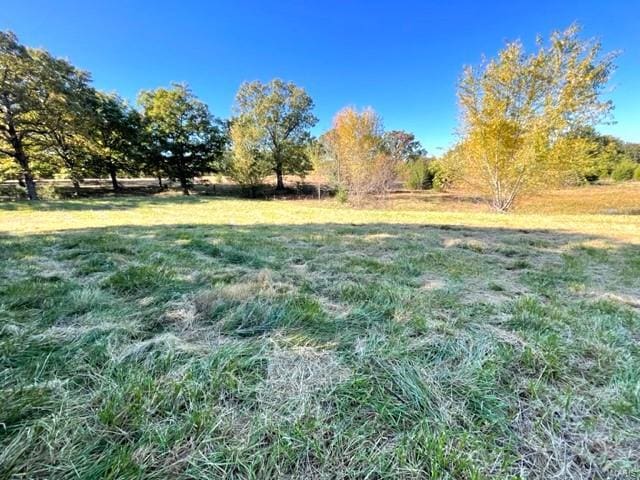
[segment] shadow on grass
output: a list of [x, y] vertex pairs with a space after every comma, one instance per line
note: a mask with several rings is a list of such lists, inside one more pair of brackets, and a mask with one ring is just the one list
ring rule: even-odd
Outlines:
[[[540, 450], [541, 463], [529, 459], [532, 446], [561, 442], [562, 457], [548, 469], [563, 473], [567, 464], [586, 479], [593, 466], [565, 459], [573, 445], [566, 433], [588, 437], [594, 428], [578, 423], [586, 416], [607, 425], [617, 419], [629, 424], [626, 443], [610, 455], [625, 469], [632, 461], [637, 404], [619, 402], [636, 390], [638, 317], [626, 306], [584, 301], [583, 291], [594, 286], [619, 285], [640, 291], [640, 247], [580, 234], [544, 230], [374, 223], [361, 225], [328, 223], [297, 225], [183, 225], [100, 227], [32, 235], [0, 235], [0, 312], [4, 315], [0, 338], [1, 387], [5, 400], [2, 436], [9, 460], [0, 467], [0, 477], [37, 477], [50, 468], [53, 450], [59, 476], [140, 478], [137, 462], [156, 477], [194, 478], [166, 470], [167, 445], [193, 462], [204, 461], [203, 477], [238, 477], [235, 465], [248, 465], [246, 478], [275, 478], [283, 472], [306, 479], [309, 439], [323, 438], [313, 449], [313, 466], [338, 478], [354, 457], [363, 459], [363, 468], [369, 468], [371, 456], [390, 470], [379, 478], [402, 478], [402, 461], [415, 455], [421, 477], [482, 478], [472, 473], [476, 462], [493, 473], [499, 455], [510, 459], [495, 476], [509, 478], [521, 471], [537, 473], [548, 464], [548, 449]], [[52, 449], [33, 429], [45, 424], [60, 442]], [[399, 449], [369, 451], [362, 446], [385, 444], [389, 437], [402, 439]], [[614, 430], [600, 429], [611, 446], [626, 432], [614, 424]], [[440, 455], [444, 450], [470, 452], [474, 463]], [[297, 399], [315, 407], [294, 418], [286, 408], [298, 408]], [[452, 443], [423, 444], [426, 433]], [[564, 393], [570, 386], [572, 398], [585, 399], [570, 406]], [[365, 478], [357, 464], [346, 477]], [[575, 408], [575, 418], [550, 414]], [[525, 411], [530, 423], [518, 424], [519, 411]], [[611, 394], [610, 403], [592, 401]], [[273, 470], [254, 460], [274, 462]], [[202, 440], [192, 444], [195, 427]], [[137, 451], [154, 452], [140, 460]], [[166, 424], [178, 435], [167, 437]], [[217, 463], [209, 470], [207, 454]]]
[[[300, 285], [313, 291], [316, 283], [331, 291], [330, 283], [346, 281], [369, 286], [382, 282], [414, 288], [423, 284], [425, 276], [433, 275], [444, 284], [465, 282], [504, 283], [507, 289], [509, 282], [532, 282], [549, 295], [559, 294], [553, 290], [573, 282], [598, 282], [594, 272], [606, 267], [611, 275], [621, 282], [636, 285], [640, 276], [640, 246], [592, 235], [541, 229], [518, 229], [448, 225], [315, 223], [311, 224], [239, 225], [175, 224], [169, 225], [100, 227], [30, 235], [0, 235], [0, 259], [17, 263], [35, 257], [45, 256], [54, 261], [59, 260], [72, 270], [65, 275], [76, 279], [81, 271], [109, 274], [126, 268], [131, 264], [167, 265], [186, 276], [194, 272], [209, 280], [229, 268], [251, 270], [267, 269], [285, 277], [291, 273]], [[201, 202], [197, 197], [146, 200], [137, 198], [107, 202], [104, 208], [135, 208], [143, 203], [158, 205], [168, 202]], [[73, 208], [69, 201], [52, 205], [42, 204], [43, 208]]]
[[133, 209], [146, 206], [156, 206], [179, 203], [198, 203], [212, 200], [219, 197], [208, 196], [204, 197], [195, 195], [185, 196], [176, 195], [166, 196], [143, 196], [136, 194], [131, 194], [121, 193], [108, 196], [58, 200], [41, 200], [36, 202], [20, 201], [12, 201], [0, 202], [0, 210], [11, 211], [23, 210], [44, 211], [72, 211], [95, 210], [122, 210]]
[[80, 195], [76, 196], [74, 190], [70, 187], [56, 187], [56, 194], [61, 198], [54, 200], [41, 200], [37, 202], [31, 202], [16, 195], [0, 199], [0, 210], [12, 211], [24, 209], [69, 211], [80, 210], [112, 210], [133, 208], [146, 205], [157, 205], [181, 202], [196, 202], [214, 198], [228, 198], [262, 200], [283, 199], [292, 200], [317, 198], [316, 186], [308, 184], [302, 184], [295, 188], [290, 187], [282, 191], [276, 191], [272, 185], [263, 185], [258, 187], [252, 192], [238, 185], [226, 184], [199, 184], [193, 186], [190, 190], [192, 194], [187, 196], [181, 194], [181, 190], [174, 187], [161, 190], [156, 186], [124, 186], [116, 192], [109, 188], [97, 187], [85, 187], [81, 189]]

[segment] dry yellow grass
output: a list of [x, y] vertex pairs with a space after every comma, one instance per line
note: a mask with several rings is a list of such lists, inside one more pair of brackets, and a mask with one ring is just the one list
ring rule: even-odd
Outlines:
[[[554, 214], [640, 214], [640, 182], [624, 182], [553, 189], [522, 197], [515, 206], [513, 213]], [[445, 193], [426, 191], [395, 194], [391, 197], [396, 208], [405, 208], [444, 211], [491, 212], [490, 206], [481, 199], [463, 191]]]
[[338, 204], [332, 200], [251, 200], [203, 197], [184, 198], [176, 196], [105, 198], [99, 199], [47, 202], [38, 204], [18, 203], [0, 204], [0, 232], [12, 234], [25, 234], [89, 228], [131, 225], [147, 226], [183, 224], [216, 225], [249, 225], [253, 224], [290, 225], [333, 223], [342, 224], [367, 224], [374, 223], [395, 224], [458, 225], [512, 229], [540, 229], [596, 235], [618, 241], [640, 244], [640, 183], [627, 183], [613, 185], [572, 188], [550, 192], [523, 200], [516, 211], [507, 215], [493, 213], [483, 204], [461, 195], [431, 193], [401, 194], [391, 195], [389, 199], [357, 208]]

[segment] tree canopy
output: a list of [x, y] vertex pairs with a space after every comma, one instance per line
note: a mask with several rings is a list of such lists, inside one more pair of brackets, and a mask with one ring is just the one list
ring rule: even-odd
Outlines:
[[[260, 151], [261, 159], [269, 164], [276, 177], [276, 188], [280, 190], [284, 189], [284, 175], [289, 174], [303, 175], [309, 171], [311, 167], [305, 148], [311, 139], [310, 130], [318, 121], [313, 112], [314, 102], [305, 90], [291, 82], [287, 83], [279, 79], [275, 79], [266, 84], [256, 81], [242, 84], [236, 96], [234, 130], [237, 136], [254, 138], [255, 152]], [[241, 129], [252, 130], [241, 134]]]
[[188, 195], [194, 179], [209, 173], [223, 173], [253, 193], [269, 174], [275, 174], [276, 190], [285, 190], [285, 175], [306, 176], [313, 168], [320, 193], [322, 181], [358, 197], [388, 191], [400, 177], [413, 189], [462, 185], [486, 197], [497, 211], [509, 210], [521, 193], [568, 182], [594, 181], [601, 178], [626, 179], [640, 175], [640, 145], [598, 133], [596, 127], [608, 117], [614, 105], [602, 96], [614, 66], [615, 54], [602, 54], [600, 42], [581, 39], [577, 25], [552, 34], [548, 41], [538, 38], [534, 51], [528, 52], [520, 41], [508, 43], [498, 56], [475, 67], [465, 67], [458, 89], [461, 125], [457, 144], [438, 159], [430, 158], [413, 133], [401, 130], [384, 131], [381, 118], [373, 109], [343, 108], [335, 117], [330, 129], [315, 139], [311, 133], [317, 122], [312, 98], [301, 86], [278, 79], [265, 83], [257, 81], [243, 83], [236, 94], [232, 119], [218, 120], [185, 83], [141, 92], [135, 107], [116, 94], [95, 90], [89, 74], [41, 49], [23, 46], [12, 32], [0, 32], [0, 177], [18, 180], [29, 199], [38, 199], [35, 179], [58, 176], [70, 179], [77, 195], [85, 178], [90, 176], [109, 177], [114, 190], [120, 190], [119, 176], [154, 175], [163, 189], [163, 177], [178, 181], [183, 192]]
[[389, 189], [395, 178], [396, 160], [389, 152], [384, 140], [384, 130], [381, 117], [371, 108], [359, 111], [352, 107], [348, 107], [335, 114], [332, 127], [322, 138], [326, 154], [335, 180], [340, 187], [346, 190], [357, 199], [367, 194], [380, 193]]
[[170, 178], [179, 180], [183, 193], [188, 194], [192, 179], [205, 173], [219, 169], [225, 141], [220, 122], [213, 118], [206, 104], [199, 100], [185, 84], [175, 84], [170, 88], [161, 88], [151, 91], [142, 91], [138, 100], [142, 108], [145, 127], [149, 133], [152, 140], [157, 146], [156, 150], [163, 159], [162, 168]]
[[60, 127], [63, 122], [63, 117], [69, 117], [64, 111], [76, 104], [74, 94], [85, 87], [88, 80], [88, 74], [80, 71], [64, 60], [55, 58], [43, 50], [31, 49], [20, 44], [16, 36], [10, 32], [0, 32], [0, 152], [13, 159], [26, 186], [29, 199], [33, 200], [38, 199], [30, 156], [31, 151], [37, 148], [42, 149], [53, 128]]
[[611, 102], [602, 99], [601, 94], [613, 68], [614, 55], [601, 56], [601, 47], [598, 42], [581, 40], [578, 36], [579, 30], [575, 25], [566, 30], [554, 33], [547, 44], [538, 39], [536, 52], [528, 55], [520, 41], [509, 43], [495, 59], [488, 61], [481, 69], [465, 68], [458, 92], [462, 119], [460, 155], [456, 155], [460, 177], [475, 189], [490, 196], [492, 207], [500, 211], [508, 210], [521, 191], [560, 181], [579, 167], [582, 156], [566, 154], [577, 144], [569, 133], [597, 123], [611, 111]]

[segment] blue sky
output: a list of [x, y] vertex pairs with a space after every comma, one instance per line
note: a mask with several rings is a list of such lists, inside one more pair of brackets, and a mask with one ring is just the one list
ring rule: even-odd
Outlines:
[[0, 28], [13, 30], [26, 45], [43, 47], [92, 73], [96, 86], [134, 100], [139, 91], [181, 81], [189, 83], [197, 95], [207, 102], [215, 116], [228, 117], [236, 91], [241, 81], [279, 77], [304, 86], [316, 102], [317, 134], [329, 127], [334, 113], [346, 105], [371, 106], [382, 115], [386, 129], [403, 129], [414, 132], [431, 153], [437, 154], [452, 143], [457, 121], [456, 84], [464, 64], [478, 64], [483, 55], [494, 56], [506, 41], [520, 38], [530, 46], [538, 32], [544, 36], [577, 20], [584, 27], [583, 36], [601, 38], [605, 51], [622, 50], [609, 95], [616, 105], [614, 125], [605, 125], [600, 130], [640, 143], [640, 0], [447, 1], [275, 1], [109, 1], [99, 2], [62, 0], [5, 2], [0, 7]]

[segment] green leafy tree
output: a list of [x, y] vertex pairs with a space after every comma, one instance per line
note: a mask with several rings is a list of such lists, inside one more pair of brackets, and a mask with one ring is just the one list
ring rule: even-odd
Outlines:
[[638, 163], [630, 159], [625, 159], [618, 163], [612, 172], [611, 178], [616, 181], [620, 181], [633, 180], [635, 172], [638, 167]]
[[262, 184], [265, 178], [272, 170], [272, 165], [261, 147], [261, 133], [259, 127], [255, 124], [251, 122], [245, 117], [240, 117], [232, 122], [230, 129], [231, 148], [229, 153], [230, 159], [228, 163], [227, 172], [230, 177], [244, 188], [248, 189], [252, 197], [255, 197], [257, 187]]
[[94, 95], [93, 114], [90, 118], [89, 123], [92, 133], [90, 139], [91, 167], [96, 173], [109, 175], [114, 192], [121, 189], [117, 178], [120, 173], [135, 174], [140, 170], [141, 152], [141, 137], [142, 121], [139, 113], [127, 105], [125, 101], [115, 94], [98, 92]]
[[235, 129], [247, 128], [252, 131], [241, 136], [255, 138], [255, 144], [259, 148], [262, 158], [269, 163], [276, 176], [276, 190], [284, 190], [284, 174], [305, 175], [312, 167], [306, 152], [306, 147], [311, 138], [309, 130], [318, 122], [313, 113], [314, 102], [305, 90], [292, 83], [287, 83], [277, 78], [266, 84], [257, 81], [242, 84], [236, 96], [235, 112], [238, 118]]
[[640, 143], [623, 142], [622, 148], [626, 155], [634, 161], [640, 163]]
[[44, 120], [46, 127], [45, 133], [41, 138], [39, 144], [43, 151], [52, 153], [59, 161], [63, 170], [71, 179], [76, 195], [80, 194], [80, 183], [84, 177], [89, 167], [90, 150], [91, 124], [89, 120], [93, 114], [94, 101], [96, 93], [89, 85], [89, 75], [83, 72], [68, 75], [71, 81], [65, 87], [67, 95], [66, 101], [54, 105]]
[[575, 145], [574, 151], [566, 153], [585, 158], [581, 169], [577, 172], [582, 179], [592, 181], [611, 176], [616, 167], [622, 162], [629, 161], [633, 162], [634, 160], [632, 144], [626, 143], [620, 139], [610, 135], [605, 135], [598, 133], [594, 127], [588, 127], [576, 131], [567, 136]]
[[458, 160], [456, 171], [465, 182], [475, 190], [488, 196], [497, 211], [507, 211], [521, 192], [559, 183], [579, 169], [580, 155], [559, 155], [575, 145], [567, 139], [573, 131], [595, 124], [608, 114], [612, 107], [610, 103], [601, 99], [600, 94], [607, 82], [613, 67], [613, 55], [600, 56], [600, 43], [592, 41], [583, 41], [578, 38], [579, 28], [573, 26], [565, 31], [554, 33], [547, 45], [539, 39], [537, 52], [528, 55], [520, 42], [509, 43], [496, 59], [490, 61], [479, 70], [470, 67], [465, 70], [458, 92], [462, 121], [460, 155], [453, 156]]
[[163, 177], [168, 177], [167, 158], [163, 155], [161, 142], [159, 140], [148, 127], [147, 122], [143, 118], [143, 127], [140, 132], [139, 146], [141, 154], [141, 169], [144, 174], [155, 177], [158, 181], [158, 185], [161, 190], [165, 188], [163, 181]]
[[139, 97], [139, 103], [143, 109], [144, 125], [157, 146], [156, 150], [162, 157], [161, 166], [170, 178], [179, 180], [184, 194], [188, 195], [192, 179], [205, 173], [219, 170], [226, 139], [220, 122], [212, 117], [207, 106], [196, 97], [186, 85], [175, 84], [170, 88], [159, 88], [155, 90], [142, 92]]
[[[26, 47], [20, 44], [16, 36], [10, 32], [0, 32], [0, 153], [12, 159], [17, 165], [29, 199], [34, 200], [38, 198], [30, 152], [36, 151], [42, 148], [43, 139], [50, 133], [51, 119], [73, 100], [73, 86], [86, 80], [84, 75], [64, 60], [54, 58], [47, 52]], [[41, 154], [40, 158], [52, 158]]]

